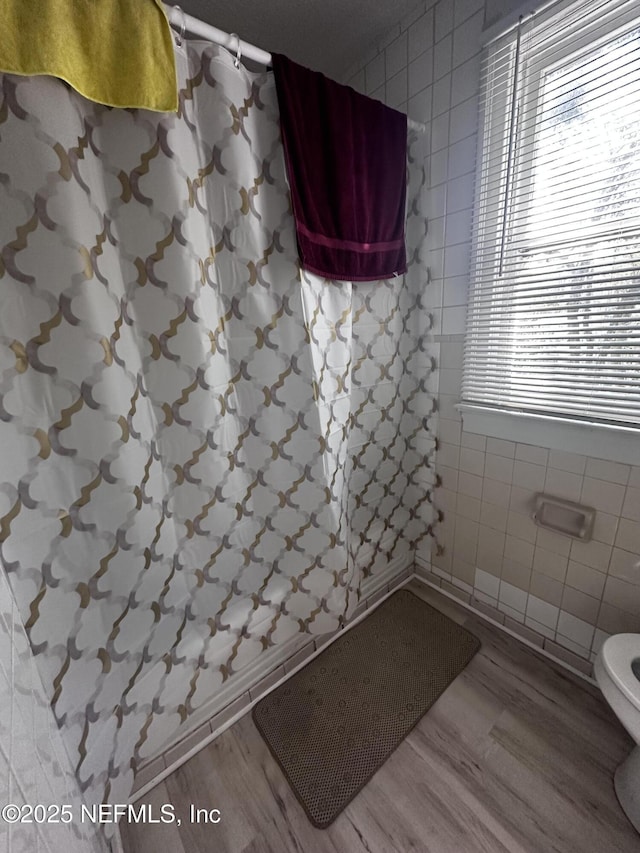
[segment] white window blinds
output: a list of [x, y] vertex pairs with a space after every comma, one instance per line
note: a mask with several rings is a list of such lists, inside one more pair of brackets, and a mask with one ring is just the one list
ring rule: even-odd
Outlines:
[[469, 306], [462, 397], [467, 405], [640, 427], [640, 7], [634, 2], [582, 0], [559, 11], [557, 4], [521, 23], [486, 49], [483, 67], [480, 119], [481, 141], [470, 302]]

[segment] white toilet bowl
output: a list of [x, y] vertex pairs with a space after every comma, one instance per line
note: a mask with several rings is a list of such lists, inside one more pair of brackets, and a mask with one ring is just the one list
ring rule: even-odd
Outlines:
[[[601, 691], [622, 724], [634, 740], [636, 744], [640, 744], [640, 680], [634, 673], [632, 666], [633, 661], [637, 660], [636, 669], [640, 674], [640, 634], [618, 634], [610, 637], [604, 642], [594, 664], [594, 674]], [[636, 746], [625, 761], [617, 768], [614, 778], [614, 787], [620, 804], [636, 830], [640, 833], [640, 747]]]

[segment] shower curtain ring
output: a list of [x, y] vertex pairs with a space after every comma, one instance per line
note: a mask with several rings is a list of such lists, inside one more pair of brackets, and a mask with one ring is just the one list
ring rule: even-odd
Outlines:
[[236, 69], [240, 69], [240, 62], [242, 54], [241, 49], [241, 42], [238, 33], [231, 33], [230, 38], [236, 38], [236, 55], [234, 59], [234, 65]]
[[175, 42], [178, 47], [182, 46], [185, 34], [186, 28], [186, 19], [185, 14], [181, 7], [176, 4], [173, 8], [181, 17], [180, 30], [179, 34], [175, 34]]

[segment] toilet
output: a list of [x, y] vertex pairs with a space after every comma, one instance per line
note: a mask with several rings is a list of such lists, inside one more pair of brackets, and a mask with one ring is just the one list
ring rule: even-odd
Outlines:
[[594, 674], [601, 691], [622, 724], [637, 744], [625, 761], [617, 767], [614, 777], [615, 791], [620, 804], [636, 830], [640, 833], [640, 745], [640, 673], [640, 634], [625, 633], [611, 636], [603, 643], [594, 665]]

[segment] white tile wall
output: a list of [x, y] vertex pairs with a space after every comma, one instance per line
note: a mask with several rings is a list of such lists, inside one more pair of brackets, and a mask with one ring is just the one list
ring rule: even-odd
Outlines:
[[458, 488], [459, 492], [475, 498], [480, 499], [482, 494], [482, 476], [460, 471], [458, 478]]
[[[486, 448], [487, 437], [471, 433], [465, 431], [461, 437], [461, 446], [468, 447], [475, 449], [484, 451]], [[462, 354], [460, 357], [460, 361], [462, 361]]]
[[515, 450], [516, 446], [514, 442], [499, 439], [492, 437], [488, 437], [486, 447], [487, 452], [510, 459], [515, 458]]
[[387, 79], [391, 78], [395, 75], [403, 71], [406, 73], [408, 52], [408, 46], [407, 32], [405, 31], [388, 46], [385, 51], [385, 70]]
[[485, 464], [485, 473], [488, 478], [507, 484], [511, 484], [513, 475], [513, 470], [514, 464], [513, 460], [496, 454], [487, 452]]
[[494, 599], [497, 599], [499, 594], [500, 582], [498, 578], [480, 569], [476, 569], [475, 585], [474, 583], [475, 590], [490, 596]]
[[620, 518], [601, 511], [596, 514], [593, 533], [593, 538], [598, 541], [604, 542], [608, 544], [613, 544], [615, 540]]
[[511, 489], [510, 485], [499, 482], [486, 476], [483, 481], [483, 486], [482, 497], [484, 501], [490, 504], [498, 506], [507, 510], [510, 505]]
[[594, 626], [562, 610], [561, 609], [558, 620], [558, 642], [561, 642], [560, 637], [567, 638], [580, 646], [582, 650], [588, 651], [591, 647], [595, 630]]
[[544, 467], [548, 464], [549, 452], [546, 448], [544, 448], [518, 443], [516, 447], [516, 459], [533, 464]]
[[507, 532], [513, 536], [531, 543], [535, 543], [538, 529], [530, 517], [530, 516], [509, 510], [507, 522]]
[[528, 616], [525, 619], [525, 625], [533, 630], [537, 633], [552, 640], [555, 636], [555, 630], [536, 620]]
[[546, 626], [549, 629], [555, 630], [557, 624], [559, 613], [559, 608], [548, 603], [530, 594], [528, 597], [526, 614], [528, 618]]
[[538, 546], [550, 552], [568, 557], [570, 553], [571, 547], [573, 540], [569, 537], [559, 534], [544, 528], [538, 528], [536, 540]]
[[[581, 475], [571, 473], [551, 468], [547, 469], [545, 484], [545, 491], [549, 494], [565, 499], [577, 502], [580, 501], [583, 484], [583, 479]], [[584, 499], [589, 501], [589, 506], [596, 506], [588, 495]]]
[[[590, 661], [606, 635], [621, 630], [640, 630], [640, 488], [630, 485], [631, 476], [639, 477], [632, 468], [521, 444], [515, 446], [470, 434], [460, 430], [457, 501], [464, 501], [448, 514], [448, 531], [453, 543], [453, 556], [446, 568], [453, 581], [457, 575], [457, 539], [461, 519], [471, 518], [478, 522], [473, 596], [484, 604], [493, 606], [516, 621], [524, 619], [526, 625], [546, 637], [553, 654], [553, 643]], [[536, 526], [530, 517], [534, 496], [543, 487], [569, 498], [584, 500], [586, 495], [609, 511], [597, 510], [593, 541], [584, 543]], [[460, 341], [450, 340], [442, 355], [448, 370], [455, 370], [460, 364], [459, 350], [453, 346]], [[532, 576], [549, 579], [543, 584], [536, 582], [537, 596], [528, 591]], [[465, 528], [465, 561], [472, 557], [468, 528]], [[452, 507], [456, 501], [452, 493], [448, 501]], [[510, 582], [515, 573], [522, 581]], [[478, 497], [471, 501], [469, 491]], [[453, 483], [456, 472], [449, 473]], [[510, 580], [502, 578], [503, 570]]]
[[616, 546], [629, 552], [640, 553], [640, 523], [624, 518], [620, 520], [615, 541]]
[[[561, 554], [550, 551], [538, 545], [534, 550], [532, 567], [534, 571], [552, 578], [564, 584], [568, 567], [568, 557]], [[514, 556], [518, 557], [518, 553]]]
[[610, 635], [600, 629], [596, 629], [594, 639], [592, 645], [593, 653], [597, 654], [601, 647], [604, 642]]
[[586, 463], [585, 476], [605, 481], [609, 483], [614, 483], [626, 486], [628, 482], [630, 474], [630, 466], [603, 460], [589, 458]]
[[515, 610], [519, 613], [524, 614], [526, 610], [528, 596], [526, 592], [511, 584], [501, 580], [500, 585], [499, 599], [502, 604], [506, 605], [513, 610]]
[[525, 619], [524, 613], [516, 609], [509, 606], [502, 601], [498, 601], [498, 607], [499, 611], [503, 613], [511, 619], [522, 624], [524, 623]]
[[494, 609], [497, 609], [497, 599], [492, 596], [486, 594], [476, 589], [474, 592], [474, 596], [476, 600], [481, 602], [489, 606]]
[[460, 449], [459, 465], [460, 470], [480, 476], [484, 475], [484, 453], [470, 448], [464, 447]]
[[557, 470], [566, 471], [577, 474], [583, 475], [586, 465], [586, 457], [580, 455], [562, 451], [552, 450], [549, 453], [549, 466]]
[[508, 520], [508, 509], [492, 503], [482, 502], [481, 507], [480, 521], [486, 531], [491, 535], [492, 531], [498, 531], [505, 532]]
[[545, 467], [541, 465], [518, 460], [514, 463], [514, 480], [522, 485], [522, 487], [536, 491], [541, 491], [544, 489], [545, 477]]

